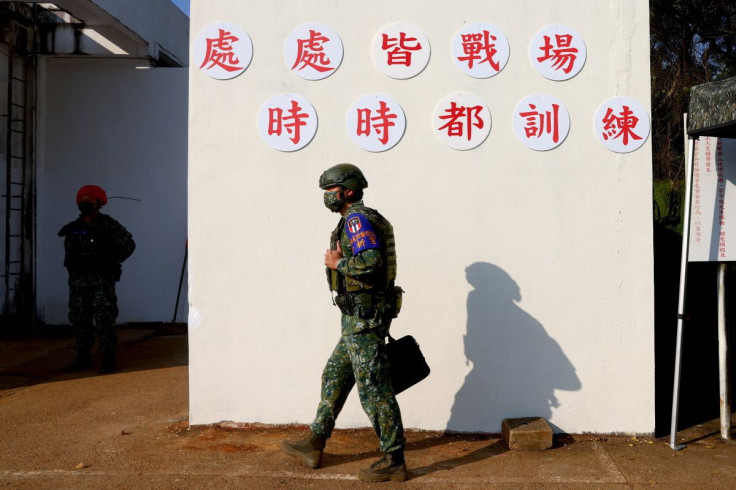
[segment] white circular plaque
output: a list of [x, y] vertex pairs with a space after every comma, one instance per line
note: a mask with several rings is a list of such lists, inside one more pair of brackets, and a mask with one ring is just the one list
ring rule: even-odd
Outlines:
[[584, 66], [587, 54], [585, 45], [582, 36], [567, 25], [548, 25], [536, 33], [532, 39], [529, 48], [529, 57], [534, 68], [546, 78], [557, 81], [561, 81], [570, 79], [577, 75]]
[[506, 66], [510, 53], [508, 41], [504, 33], [497, 27], [492, 24], [483, 22], [475, 22], [464, 25], [455, 35], [452, 42], [451, 52], [454, 64], [468, 75], [475, 78], [488, 78], [497, 74]]
[[429, 62], [431, 50], [428, 38], [418, 27], [406, 22], [396, 22], [384, 26], [374, 37], [372, 47], [372, 58], [375, 65], [381, 72], [392, 78], [399, 79], [409, 79], [421, 73]]
[[491, 113], [487, 106], [480, 98], [473, 94], [464, 92], [450, 94], [436, 105], [433, 117], [433, 128], [438, 139], [451, 148], [457, 150], [467, 150], [475, 148], [485, 141], [491, 130]]
[[568, 135], [570, 126], [570, 118], [565, 106], [555, 97], [545, 94], [532, 94], [519, 102], [514, 110], [512, 118], [513, 130], [518, 140], [529, 148], [539, 151], [544, 151], [552, 149], [560, 145]]
[[343, 47], [341, 39], [336, 32], [326, 25], [314, 23], [300, 25], [292, 31], [285, 41], [283, 53], [286, 67], [301, 78], [309, 80], [320, 80], [329, 76], [337, 70], [343, 58]]
[[636, 100], [622, 96], [608, 99], [600, 106], [596, 112], [594, 123], [596, 135], [601, 143], [611, 151], [619, 153], [626, 153], [636, 150], [646, 142], [650, 131], [650, 119], [648, 113]]
[[192, 63], [202, 72], [214, 79], [224, 80], [236, 77], [246, 70], [251, 61], [253, 53], [253, 46], [247, 33], [237, 25], [226, 22], [217, 22], [208, 25], [201, 29], [195, 38], [192, 48]]
[[389, 149], [396, 145], [402, 138], [406, 127], [405, 115], [400, 105], [392, 98], [386, 95], [378, 93], [363, 96], [352, 104], [348, 111], [346, 121], [346, 129], [352, 141], [364, 150], [372, 152], [381, 152]]
[[262, 105], [258, 115], [258, 127], [260, 135], [265, 142], [275, 149], [287, 152], [299, 150], [308, 144], [313, 138], [317, 129], [317, 114], [312, 105], [303, 97], [297, 94], [289, 93], [284, 93], [273, 96]]

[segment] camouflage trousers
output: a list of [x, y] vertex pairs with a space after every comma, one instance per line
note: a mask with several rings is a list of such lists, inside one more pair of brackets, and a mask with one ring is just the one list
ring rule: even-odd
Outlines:
[[[334, 428], [336, 420], [353, 386], [357, 384], [358, 393], [361, 404], [379, 438], [381, 451], [388, 452], [404, 449], [405, 441], [401, 414], [391, 384], [384, 337], [378, 334], [382, 329], [371, 328], [361, 330], [355, 333], [346, 333], [350, 329], [343, 328], [343, 334], [323, 370], [321, 396], [316, 417], [310, 428], [315, 433], [329, 438]], [[354, 321], [363, 321], [355, 317], [343, 315], [343, 327]]]
[[114, 278], [90, 274], [70, 274], [69, 283], [69, 320], [75, 329], [77, 353], [89, 352], [94, 342], [95, 332], [98, 336], [98, 347], [102, 350], [114, 350], [117, 345], [117, 334], [115, 322], [118, 312]]

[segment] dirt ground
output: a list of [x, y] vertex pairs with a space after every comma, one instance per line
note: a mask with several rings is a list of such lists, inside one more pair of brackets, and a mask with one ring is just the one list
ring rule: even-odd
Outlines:
[[[93, 370], [72, 375], [59, 372], [73, 356], [71, 340], [62, 338], [50, 341], [0, 341], [0, 488], [145, 488], [168, 489], [230, 488], [373, 488], [377, 485], [357, 481], [356, 472], [379, 457], [375, 435], [369, 430], [339, 430], [328, 443], [324, 469], [310, 470], [278, 450], [281, 440], [303, 437], [307, 427], [246, 425], [231, 423], [189, 428], [188, 420], [187, 335], [155, 336], [150, 332], [122, 332], [119, 372], [103, 376]], [[670, 488], [736, 488], [736, 446], [720, 440], [717, 420], [678, 433], [688, 448], [673, 452], [667, 440], [606, 435], [557, 435], [554, 448], [544, 451], [510, 451], [498, 435], [444, 433], [408, 430], [406, 456], [411, 479], [402, 485], [435, 488], [633, 488], [655, 486]]]

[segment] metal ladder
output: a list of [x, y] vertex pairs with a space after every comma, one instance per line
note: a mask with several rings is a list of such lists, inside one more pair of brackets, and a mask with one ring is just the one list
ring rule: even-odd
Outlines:
[[2, 315], [4, 319], [23, 322], [33, 318], [32, 279], [32, 262], [29, 254], [32, 241], [32, 187], [28, 185], [33, 176], [31, 147], [32, 115], [28, 108], [31, 102], [33, 50], [27, 48], [33, 29], [11, 20], [9, 27], [7, 82], [7, 113], [3, 114], [6, 137], [4, 182], [2, 200], [4, 219], [4, 235], [2, 256], [3, 266], [1, 270], [4, 289]]

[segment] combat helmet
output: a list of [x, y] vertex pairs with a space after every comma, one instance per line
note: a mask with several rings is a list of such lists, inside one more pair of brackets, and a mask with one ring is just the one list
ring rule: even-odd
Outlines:
[[361, 190], [368, 187], [368, 183], [362, 172], [357, 166], [347, 163], [340, 163], [326, 170], [321, 176], [319, 180], [319, 187], [323, 189], [338, 185], [348, 190]]

